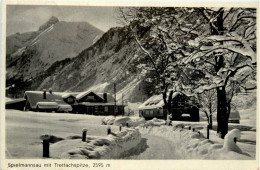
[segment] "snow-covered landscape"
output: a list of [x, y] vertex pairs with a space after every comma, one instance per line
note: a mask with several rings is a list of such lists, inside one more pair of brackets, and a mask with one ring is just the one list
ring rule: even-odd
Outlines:
[[[230, 159], [235, 160], [239, 159], [246, 160], [256, 159], [256, 115], [255, 105], [251, 108], [240, 110], [241, 120], [241, 124], [229, 123], [229, 129], [230, 133], [225, 139], [221, 139], [216, 132], [217, 121], [213, 121], [213, 130], [210, 130], [210, 137], [206, 140], [207, 132], [207, 121], [195, 122], [172, 121], [172, 126], [166, 126], [164, 120], [155, 119], [146, 121], [137, 114], [130, 116], [100, 116], [64, 113], [51, 113], [11, 110], [6, 110], [6, 155], [8, 159], [42, 158], [42, 136], [46, 134], [51, 135], [50, 157], [58, 159], [64, 158], [79, 159], [135, 159], [139, 160], [152, 159], [196, 159], [217, 160]], [[82, 134], [82, 129], [87, 129], [87, 138], [86, 142], [81, 142]], [[107, 135], [107, 130], [109, 126], [114, 135]], [[120, 133], [119, 126], [127, 122], [129, 127], [123, 126]], [[135, 103], [129, 105], [133, 111], [136, 107]], [[237, 137], [237, 144], [232, 140]], [[247, 101], [244, 100], [246, 106]]]
[[[18, 162], [33, 160], [44, 162], [43, 168], [52, 166], [51, 161], [98, 161], [104, 166], [104, 160], [121, 162], [136, 160], [147, 161], [146, 170], [155, 163], [163, 165], [165, 160], [169, 169], [179, 168], [175, 164], [182, 164], [182, 168], [191, 167], [186, 161], [219, 163], [214, 168], [229, 168], [221, 161], [231, 164], [241, 161], [241, 169], [251, 162], [253, 167], [258, 161], [258, 122], [257, 93], [257, 9], [254, 5], [246, 7], [212, 7], [122, 6], [63, 6], [57, 5], [6, 5], [6, 36], [5, 71], [5, 105], [2, 134], [4, 153], [4, 165], [10, 168], [8, 163], [14, 161], [18, 167], [22, 166]], [[118, 165], [106, 164], [116, 169]], [[211, 169], [204, 164], [200, 167]], [[155, 166], [151, 168], [159, 169]]]

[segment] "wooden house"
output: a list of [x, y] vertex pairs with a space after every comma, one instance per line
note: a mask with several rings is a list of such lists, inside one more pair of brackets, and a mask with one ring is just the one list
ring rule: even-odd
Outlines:
[[120, 105], [116, 104], [114, 97], [111, 94], [107, 93], [95, 93], [91, 91], [85, 91], [87, 92], [83, 92], [77, 95], [75, 99], [76, 103], [73, 106], [73, 112], [82, 113], [92, 114], [97, 115], [123, 115], [124, 113], [124, 105]]
[[[191, 98], [184, 94], [179, 92], [175, 92], [172, 96], [171, 109], [171, 120], [195, 121], [199, 121], [200, 120], [199, 115], [199, 110], [193, 103], [195, 102], [191, 100]], [[158, 118], [163, 118], [163, 116], [166, 111], [166, 107], [165, 107], [163, 99], [162, 94], [158, 95], [156, 95], [151, 97], [142, 104], [139, 107], [139, 116], [141, 116], [145, 118], [146, 119], [151, 119], [155, 117]]]
[[[61, 112], [68, 112], [72, 111], [72, 108], [70, 104], [66, 102], [67, 97], [65, 99], [61, 96], [65, 94], [64, 93], [56, 92], [51, 92], [53, 91], [46, 92], [46, 90], [42, 91], [26, 91], [24, 95], [24, 97], [26, 100], [25, 106], [25, 110], [44, 111], [55, 111], [59, 110]], [[63, 107], [63, 111], [62, 109]]]
[[[124, 114], [124, 105], [116, 103], [114, 98], [111, 94], [107, 93], [95, 93], [91, 91], [81, 92], [55, 92], [43, 90], [44, 91], [26, 91], [24, 95], [24, 99], [14, 102], [13, 101], [6, 104], [6, 109], [16, 109], [19, 107], [19, 111], [20, 110], [45, 111], [66, 112], [79, 113], [83, 114], [106, 115], [117, 115]], [[19, 106], [17, 104], [19, 101]]]

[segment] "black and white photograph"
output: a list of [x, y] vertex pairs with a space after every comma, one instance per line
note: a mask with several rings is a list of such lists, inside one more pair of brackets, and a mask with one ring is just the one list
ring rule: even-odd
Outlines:
[[[5, 90], [2, 89], [4, 113], [4, 140], [3, 137], [5, 161], [12, 160], [101, 160], [248, 160], [258, 161], [257, 144], [257, 21], [257, 5], [237, 6], [223, 5], [197, 6], [132, 6], [72, 5], [25, 4], [6, 4], [4, 44], [5, 53], [1, 56], [5, 66], [1, 75]], [[9, 169], [31, 168], [37, 165], [13, 164]], [[111, 168], [110, 164], [102, 163], [96, 167]], [[66, 169], [69, 165], [63, 164], [59, 167]], [[82, 164], [81, 168], [88, 167]]]

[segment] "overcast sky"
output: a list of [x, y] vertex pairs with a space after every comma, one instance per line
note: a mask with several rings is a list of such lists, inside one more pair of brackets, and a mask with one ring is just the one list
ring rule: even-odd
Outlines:
[[119, 26], [116, 19], [115, 7], [100, 7], [66, 6], [56, 6], [24, 5], [7, 5], [7, 14], [6, 23], [7, 27], [6, 31], [7, 35], [10, 35], [19, 32], [21, 33], [30, 31], [34, 31], [38, 30], [39, 26], [46, 22], [51, 16], [55, 16], [61, 21], [67, 21], [71, 22], [76, 21], [80, 21], [87, 22], [91, 24], [104, 31], [106, 31], [112, 27]]

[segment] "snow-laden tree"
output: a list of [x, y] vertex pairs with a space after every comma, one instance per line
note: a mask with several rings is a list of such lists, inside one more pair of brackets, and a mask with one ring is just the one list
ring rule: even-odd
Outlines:
[[210, 89], [212, 90], [206, 90], [201, 93], [200, 93], [197, 95], [199, 104], [200, 106], [200, 110], [206, 115], [208, 123], [210, 129], [212, 129], [213, 122], [212, 120], [213, 114], [216, 110], [216, 90], [214, 89]]
[[[256, 60], [256, 9], [246, 8], [158, 8], [152, 7], [150, 8], [126, 8], [120, 9], [121, 16], [130, 26], [131, 30], [135, 35], [136, 41], [141, 49], [149, 59], [150, 63], [142, 65], [149, 70], [155, 71], [160, 81], [165, 101], [167, 91], [170, 86], [178, 86], [180, 90], [196, 94], [202, 93], [206, 90], [216, 89], [217, 98], [217, 111], [218, 131], [223, 139], [226, 134], [228, 129], [228, 121], [230, 109], [230, 105], [232, 98], [233, 85], [242, 80], [245, 81], [250, 73], [255, 72]], [[143, 34], [144, 30], [149, 30]], [[167, 107], [167, 100], [165, 104]]]
[[228, 129], [228, 122], [230, 111], [230, 104], [235, 91], [235, 87], [234, 84], [238, 84], [245, 81], [255, 70], [256, 62], [256, 9], [234, 8], [227, 9], [225, 8], [200, 8], [202, 16], [207, 20], [210, 27], [210, 34], [198, 36], [195, 40], [190, 40], [190, 45], [195, 47], [196, 50], [188, 57], [186, 63], [194, 63], [194, 69], [200, 70], [206, 77], [202, 79], [205, 83], [204, 85], [200, 84], [197, 89], [197, 92], [201, 92], [215, 88], [217, 92], [217, 110], [218, 132], [220, 132], [223, 139], [226, 134]]
[[[193, 39], [197, 36], [197, 32], [187, 30], [179, 26], [187, 23], [182, 22], [181, 18], [185, 18], [190, 21], [187, 26], [194, 24], [199, 22], [193, 17], [192, 10], [198, 14], [199, 14], [199, 10], [195, 11], [191, 8], [167, 8], [145, 7], [147, 8], [139, 7], [134, 7], [132, 8], [119, 8], [118, 10], [121, 21], [128, 25], [131, 33], [132, 33], [137, 43], [144, 55], [143, 59], [139, 59], [140, 63], [138, 67], [147, 70], [147, 81], [153, 85], [156, 93], [161, 93], [163, 96], [164, 103], [169, 113], [170, 112], [172, 95], [174, 91], [181, 91], [183, 87], [182, 84], [189, 85], [190, 78], [187, 77], [192, 74], [192, 78], [194, 79], [198, 76], [194, 72], [188, 75], [184, 71], [190, 68], [183, 69], [184, 65], [178, 64], [177, 61], [181, 58], [188, 55], [192, 52], [188, 45], [188, 40]], [[201, 29], [199, 25], [197, 28]], [[167, 115], [165, 114], [165, 120]]]

